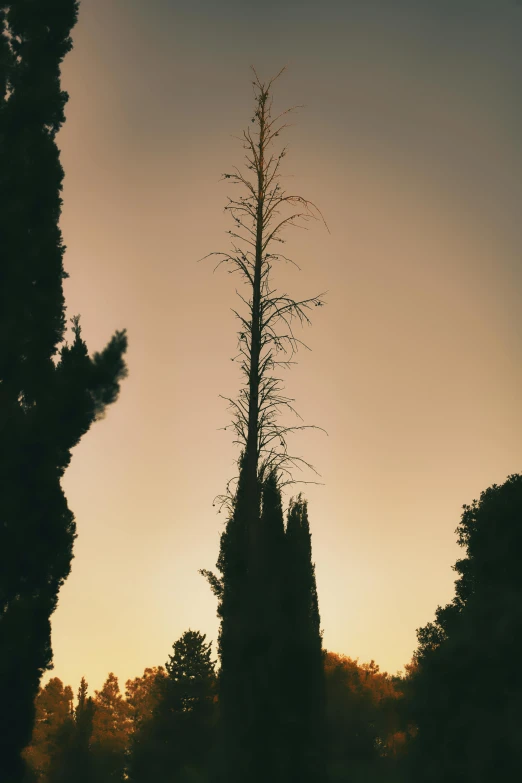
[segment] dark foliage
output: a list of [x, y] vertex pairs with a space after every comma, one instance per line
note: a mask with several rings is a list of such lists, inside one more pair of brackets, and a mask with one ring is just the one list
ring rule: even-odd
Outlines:
[[0, 660], [0, 754], [5, 783], [14, 783], [22, 779], [21, 749], [30, 741], [34, 712], [34, 701], [42, 673], [51, 666], [50, 618], [56, 606], [59, 589], [69, 573], [76, 527], [59, 482], [70, 460], [71, 450], [118, 393], [119, 383], [126, 373], [123, 357], [126, 347], [125, 332], [117, 333], [103, 352], [90, 359], [76, 318], [73, 323], [74, 341], [62, 348], [66, 324], [63, 291], [63, 246], [59, 224], [63, 172], [55, 139], [63, 120], [67, 95], [60, 89], [60, 63], [71, 47], [70, 32], [76, 21], [78, 5], [74, 0], [14, 0], [0, 9], [0, 378]]
[[358, 783], [362, 781], [381, 783], [395, 780], [404, 750], [406, 738], [401, 713], [403, 679], [380, 671], [374, 660], [367, 664], [359, 664], [356, 660], [329, 652], [325, 652], [326, 708], [326, 730], [327, 754], [331, 783]]
[[262, 484], [257, 536], [252, 544], [249, 536], [248, 516], [243, 516], [243, 475], [241, 471], [233, 512], [222, 535], [218, 567], [222, 575], [221, 580], [205, 572], [220, 601], [218, 611], [221, 621], [219, 648], [221, 663], [219, 682], [222, 748], [221, 779], [230, 780], [316, 781], [325, 780], [324, 739], [324, 681], [321, 638], [314, 566], [311, 561], [311, 543], [306, 504], [300, 496], [290, 507], [286, 532], [277, 473], [271, 472]]
[[280, 492], [276, 475], [273, 471], [262, 484], [262, 505], [259, 523], [259, 534], [249, 553], [246, 592], [248, 596], [244, 620], [247, 631], [248, 646], [244, 653], [241, 663], [245, 676], [249, 681], [250, 698], [248, 706], [247, 718], [249, 734], [247, 740], [251, 757], [247, 767], [252, 780], [267, 780], [282, 781], [288, 779], [289, 763], [288, 745], [284, 730], [285, 717], [288, 711], [287, 692], [284, 677], [284, 663], [288, 650], [283, 601], [285, 580], [284, 567], [284, 523]]
[[287, 690], [290, 708], [286, 737], [291, 756], [291, 781], [324, 781], [326, 777], [325, 768], [325, 692], [322, 641], [314, 565], [312, 561], [311, 538], [306, 501], [299, 495], [295, 501], [291, 501], [288, 513], [286, 532], [285, 571], [287, 602], [285, 616], [287, 643], [284, 659], [286, 664], [283, 675]]
[[249, 615], [248, 576], [248, 550], [247, 545], [248, 519], [246, 510], [244, 456], [240, 462], [240, 472], [234, 507], [221, 536], [220, 549], [217, 567], [222, 575], [220, 579], [211, 574], [204, 572], [219, 599], [218, 615], [221, 619], [218, 648], [220, 658], [219, 687], [220, 711], [220, 742], [219, 777], [225, 779], [229, 776], [230, 783], [242, 780], [248, 772], [250, 747], [252, 731], [249, 720], [253, 697], [247, 662], [253, 651], [253, 645], [249, 637], [251, 622]]
[[271, 474], [257, 495], [262, 497], [262, 509], [258, 506], [254, 518], [250, 508], [245, 470], [246, 457], [240, 460], [240, 474], [233, 510], [221, 538], [220, 554], [217, 565], [222, 579], [204, 571], [219, 601], [218, 612], [221, 619], [219, 650], [221, 665], [219, 679], [221, 757], [218, 764], [219, 780], [240, 781], [247, 778], [253, 781], [264, 780], [268, 774], [277, 782], [285, 767], [285, 755], [281, 747], [283, 739], [280, 732], [281, 718], [286, 709], [285, 692], [282, 688], [282, 661], [284, 653], [283, 620], [281, 600], [284, 526], [280, 495], [275, 475]]
[[211, 644], [205, 644], [205, 635], [189, 630], [173, 645], [174, 651], [166, 665], [167, 677], [158, 682], [159, 700], [149, 719], [141, 721], [132, 739], [129, 778], [134, 783], [169, 783], [174, 780], [184, 783], [209, 780], [216, 735], [216, 680], [214, 666], [211, 656]]
[[78, 702], [71, 719], [62, 730], [57, 743], [61, 751], [54, 757], [48, 783], [95, 783], [92, 747], [91, 748], [93, 729], [94, 703], [92, 697], [87, 697], [87, 682], [82, 678], [78, 692]]
[[419, 647], [415, 655], [407, 690], [410, 719], [418, 729], [410, 751], [411, 780], [428, 783], [444, 780], [460, 783], [485, 783], [492, 780], [515, 780], [519, 772], [522, 743], [522, 723], [520, 719], [522, 684], [519, 662], [522, 655], [522, 573], [520, 555], [522, 548], [522, 475], [513, 475], [501, 486], [494, 485], [481, 494], [480, 501], [464, 507], [461, 522], [457, 530], [459, 543], [467, 553], [453, 568], [459, 574], [454, 601], [444, 607], [438, 607], [435, 621], [418, 630]]
[[[120, 695], [117, 677], [111, 673], [93, 701], [87, 695], [87, 684], [82, 679], [75, 711], [72, 690], [54, 677], [40, 690], [36, 700], [37, 719], [30, 746], [23, 752], [28, 764], [25, 783], [99, 783], [125, 780], [149, 782], [212, 783], [218, 770], [218, 709], [217, 690], [210, 649], [200, 634], [189, 631], [176, 643], [166, 671], [163, 667], [146, 668], [143, 676], [126, 682], [126, 699]], [[326, 735], [329, 767], [327, 779], [334, 783], [397, 783], [397, 758], [404, 748], [404, 733], [400, 728], [401, 679], [381, 672], [374, 662], [360, 665], [352, 659], [325, 651], [323, 656], [327, 699]], [[270, 749], [270, 759], [278, 762], [270, 781], [286, 762], [288, 780], [310, 779], [290, 764], [297, 751], [288, 722], [284, 725], [278, 710], [289, 710], [288, 696], [285, 690], [284, 699], [274, 700], [271, 715], [266, 697], [264, 719], [272, 723], [277, 752]], [[307, 668], [299, 664], [299, 651], [292, 667], [306, 678]], [[302, 685], [306, 695], [308, 686], [305, 680]]]

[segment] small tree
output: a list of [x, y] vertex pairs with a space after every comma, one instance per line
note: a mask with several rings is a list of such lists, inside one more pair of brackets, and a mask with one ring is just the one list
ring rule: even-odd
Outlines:
[[173, 653], [166, 664], [167, 676], [157, 679], [158, 698], [149, 718], [140, 722], [133, 739], [130, 766], [130, 779], [135, 783], [147, 783], [153, 779], [156, 783], [169, 783], [174, 780], [184, 783], [194, 780], [207, 780], [215, 736], [215, 677], [214, 664], [211, 658], [211, 643], [205, 644], [205, 636], [189, 629], [173, 644]]
[[117, 677], [110, 672], [100, 691], [95, 691], [91, 746], [95, 779], [99, 783], [114, 783], [125, 780], [125, 773], [127, 749], [132, 726], [130, 717], [131, 711], [130, 706], [121, 694]]
[[78, 690], [77, 705], [74, 712], [74, 731], [67, 756], [67, 762], [62, 773], [62, 780], [66, 783], [73, 780], [77, 783], [95, 783], [92, 748], [93, 723], [95, 707], [93, 698], [88, 695], [88, 684], [83, 676]]

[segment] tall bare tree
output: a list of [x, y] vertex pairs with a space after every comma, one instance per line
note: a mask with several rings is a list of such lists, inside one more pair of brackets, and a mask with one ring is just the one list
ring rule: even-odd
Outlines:
[[288, 645], [285, 614], [288, 605], [283, 599], [287, 553], [280, 489], [295, 480], [293, 470], [310, 464], [288, 451], [288, 435], [308, 425], [284, 423], [282, 414], [295, 412], [292, 399], [286, 396], [279, 370], [292, 366], [296, 352], [302, 343], [293, 330], [297, 324], [310, 323], [309, 310], [323, 304], [323, 295], [297, 300], [275, 288], [272, 279], [274, 267], [279, 263], [295, 263], [281, 251], [284, 229], [323, 217], [315, 205], [301, 196], [286, 191], [281, 182], [281, 168], [287, 149], [274, 150], [277, 139], [287, 126], [287, 116], [298, 107], [293, 107], [273, 117], [271, 87], [282, 72], [265, 84], [254, 71], [254, 128], [245, 130], [241, 138], [245, 152], [245, 165], [223, 176], [242, 193], [228, 199], [227, 208], [234, 222], [231, 252], [211, 253], [233, 273], [238, 273], [248, 293], [237, 291], [244, 308], [234, 312], [240, 323], [237, 357], [244, 379], [238, 398], [227, 398], [233, 415], [230, 426], [240, 447], [239, 475], [230, 481], [219, 502], [228, 508], [229, 518], [221, 540], [218, 568], [222, 577], [203, 570], [219, 600], [220, 632], [220, 708], [223, 732], [222, 780], [233, 781], [292, 780], [292, 761], [282, 743], [285, 724], [292, 721], [282, 677], [285, 670], [283, 661]]
[[[273, 286], [273, 269], [278, 262], [298, 265], [278, 248], [285, 242], [281, 234], [290, 226], [305, 228], [309, 220], [324, 219], [314, 203], [283, 188], [281, 166], [288, 147], [273, 151], [275, 142], [288, 125], [286, 118], [300, 106], [294, 106], [272, 117], [272, 86], [283, 72], [284, 68], [267, 83], [262, 83], [253, 68], [255, 78], [253, 82], [255, 106], [252, 122], [256, 128], [244, 130], [241, 139], [246, 153], [244, 166], [222, 176], [243, 192], [235, 198], [229, 197], [226, 207], [236, 226], [228, 232], [232, 239], [232, 252], [214, 252], [205, 257], [220, 256], [219, 265], [226, 264], [230, 273], [238, 273], [249, 293], [248, 299], [238, 290], [238, 295], [245, 308], [245, 312], [233, 311], [240, 323], [237, 357], [245, 380], [237, 399], [227, 398], [233, 413], [231, 426], [244, 453], [243, 467], [252, 498], [259, 499], [258, 481], [262, 482], [272, 470], [278, 472], [283, 480], [281, 485], [293, 481], [292, 469], [304, 465], [312, 467], [301, 458], [288, 453], [288, 434], [312, 425], [282, 425], [281, 414], [287, 411], [297, 415], [291, 398], [285, 396], [283, 384], [277, 373], [282, 368], [291, 366], [295, 353], [304, 344], [294, 333], [295, 324], [310, 323], [309, 310], [324, 305], [323, 294], [300, 300], [279, 292]], [[232, 480], [220, 500], [230, 506], [234, 496]]]

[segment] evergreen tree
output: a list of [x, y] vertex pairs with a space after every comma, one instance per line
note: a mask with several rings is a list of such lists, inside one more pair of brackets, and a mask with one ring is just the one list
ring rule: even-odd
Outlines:
[[207, 571], [201, 571], [208, 579], [214, 593], [218, 598], [218, 615], [221, 620], [218, 644], [220, 660], [219, 684], [220, 744], [221, 751], [218, 763], [218, 770], [224, 781], [229, 774], [230, 783], [234, 783], [248, 772], [249, 725], [248, 718], [252, 697], [246, 664], [250, 653], [247, 626], [249, 603], [247, 589], [247, 549], [246, 542], [247, 520], [244, 498], [245, 492], [245, 475], [241, 464], [238, 484], [233, 510], [221, 535], [219, 556], [217, 566], [221, 574], [221, 579]]
[[112, 672], [108, 676], [100, 691], [95, 691], [95, 697], [93, 703], [92, 731], [91, 748], [95, 783], [117, 783], [125, 780], [125, 773], [128, 743], [131, 730], [130, 706], [124, 699], [120, 691], [118, 679]]
[[66, 323], [62, 284], [66, 274], [63, 267], [64, 248], [59, 225], [63, 172], [55, 139], [63, 120], [67, 95], [60, 88], [60, 63], [71, 47], [70, 32], [76, 21], [78, 8], [76, 0], [6, 0], [0, 11], [0, 351], [0, 655], [0, 756], [5, 783], [16, 783], [24, 777], [21, 752], [31, 739], [35, 699], [42, 674], [51, 667], [50, 617], [56, 607], [59, 589], [69, 574], [76, 525], [59, 483], [71, 459], [71, 450], [118, 394], [120, 382], [126, 372], [123, 357], [126, 347], [125, 332], [117, 332], [104, 351], [89, 358], [77, 318], [73, 319], [73, 343], [63, 345]]
[[257, 769], [256, 780], [288, 781], [292, 759], [289, 755], [288, 739], [284, 732], [284, 719], [288, 705], [287, 683], [285, 679], [285, 663], [289, 650], [283, 600], [286, 579], [284, 556], [285, 531], [281, 495], [276, 472], [272, 471], [265, 480], [262, 487], [262, 507], [260, 516], [262, 535], [257, 545], [259, 552], [259, 570], [252, 573], [248, 601], [250, 626], [248, 632], [251, 647], [243, 664], [251, 678], [251, 692], [253, 696], [248, 706], [249, 712], [244, 715], [252, 735], [247, 746], [253, 753]]
[[[245, 315], [234, 311], [240, 322], [237, 357], [245, 380], [237, 399], [228, 398], [233, 415], [232, 427], [242, 448], [235, 492], [231, 481], [220, 501], [230, 511], [226, 527], [221, 537], [218, 567], [221, 577], [203, 570], [219, 600], [220, 707], [223, 755], [221, 769], [223, 782], [237, 783], [284, 779], [290, 763], [281, 747], [280, 728], [286, 698], [282, 680], [286, 636], [282, 627], [283, 607], [282, 574], [284, 528], [279, 491], [292, 477], [292, 468], [304, 461], [288, 453], [287, 435], [303, 426], [282, 426], [278, 415], [285, 410], [295, 412], [276, 373], [283, 366], [289, 366], [300, 342], [293, 334], [294, 321], [310, 323], [307, 310], [324, 303], [320, 296], [298, 301], [276, 291], [271, 280], [273, 265], [290, 259], [274, 250], [284, 228], [315, 217], [319, 210], [301, 196], [287, 194], [280, 184], [280, 168], [286, 149], [276, 154], [270, 148], [287, 124], [282, 119], [291, 109], [272, 118], [271, 81], [262, 84], [256, 73], [254, 82], [255, 106], [252, 122], [256, 130], [243, 132], [246, 170], [223, 175], [247, 195], [230, 198], [227, 207], [234, 221], [232, 253], [215, 253], [241, 277], [248, 289], [249, 300], [239, 294], [248, 311]], [[279, 215], [287, 207], [292, 210], [285, 218]]]
[[92, 742], [94, 707], [94, 700], [87, 695], [88, 687], [86, 680], [82, 677], [78, 692], [78, 700], [71, 729], [62, 735], [62, 752], [60, 756], [59, 763], [54, 765], [53, 772], [49, 783], [95, 783], [96, 779], [93, 764]]
[[207, 780], [215, 741], [215, 677], [214, 664], [211, 658], [211, 644], [205, 644], [205, 635], [189, 630], [173, 645], [173, 653], [166, 664], [167, 676], [158, 680], [159, 698], [150, 718], [140, 722], [133, 737], [129, 776], [133, 783], [169, 783], [174, 780], [184, 783]]
[[82, 677], [78, 692], [78, 701], [75, 712], [75, 721], [76, 729], [75, 748], [77, 760], [78, 774], [82, 770], [88, 769], [91, 765], [91, 746], [93, 729], [94, 703], [92, 697], [87, 696], [88, 686], [84, 677]]
[[[522, 684], [519, 663], [522, 652], [522, 572], [519, 555], [522, 550], [522, 475], [511, 475], [502, 486], [493, 485], [469, 506], [465, 506], [457, 532], [459, 544], [465, 548], [466, 556], [456, 562], [454, 569], [459, 575], [454, 600], [444, 607], [438, 607], [435, 621], [418, 630], [419, 644], [406, 686], [409, 718], [418, 728], [410, 749], [411, 780], [420, 783], [448, 780], [457, 783], [484, 783], [494, 780], [515, 780], [519, 771], [522, 734], [520, 715]], [[492, 681], [485, 682], [486, 672]]]
[[292, 781], [325, 781], [325, 739], [324, 732], [325, 710], [325, 694], [322, 640], [314, 564], [312, 560], [311, 537], [308, 516], [307, 502], [299, 495], [295, 501], [291, 501], [288, 512], [285, 540], [286, 593], [285, 622], [288, 638], [288, 644], [285, 659], [287, 665], [283, 676], [287, 684], [290, 708], [287, 735], [292, 761]]

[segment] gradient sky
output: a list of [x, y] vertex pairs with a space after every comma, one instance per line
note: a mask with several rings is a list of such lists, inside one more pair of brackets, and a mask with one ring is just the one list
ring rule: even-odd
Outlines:
[[313, 311], [314, 323], [302, 336], [311, 348], [287, 377], [287, 387], [306, 423], [324, 426], [329, 436], [314, 431], [294, 437], [294, 450], [318, 467], [324, 486], [307, 486], [325, 647], [396, 672], [408, 662], [416, 645], [415, 629], [432, 619], [436, 606], [452, 599], [458, 549], [455, 533], [462, 507], [486, 488], [521, 470], [522, 139], [522, 8], [513, 0], [269, 0], [261, 4], [252, 0], [83, 0], [71, 52], [63, 67], [63, 84], [70, 94], [66, 123], [59, 139], [66, 176], [62, 222], [66, 252], [68, 313], [79, 313], [90, 351], [100, 350], [116, 328], [128, 327], [130, 373], [119, 400], [78, 445], [63, 484], [78, 525], [75, 559], [53, 619], [54, 673], [76, 689], [82, 675], [97, 689], [111, 670], [123, 681], [165, 661], [173, 643], [189, 626], [217, 639], [216, 601], [197, 569], [214, 567], [224, 520], [211, 505], [233, 472], [236, 453], [229, 434], [218, 430], [229, 421], [222, 395], [235, 395], [239, 373], [231, 360], [236, 344], [234, 279], [198, 259], [213, 250], [228, 250], [228, 219], [223, 210], [230, 188], [219, 176], [243, 159], [240, 144], [231, 137], [250, 122], [252, 102], [250, 64], [265, 78], [288, 66], [275, 91], [275, 108], [305, 103], [286, 135], [288, 187], [318, 203], [331, 229], [287, 232], [287, 249], [303, 270], [281, 269], [274, 281], [296, 296], [328, 291], [326, 308]]

